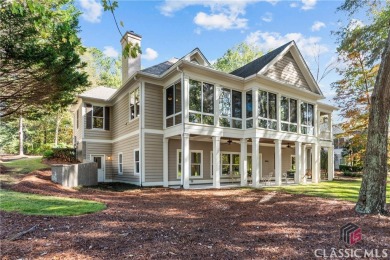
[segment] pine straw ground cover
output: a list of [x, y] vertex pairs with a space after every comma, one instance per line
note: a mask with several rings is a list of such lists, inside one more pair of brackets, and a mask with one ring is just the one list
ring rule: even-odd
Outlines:
[[[18, 191], [93, 200], [105, 203], [108, 209], [97, 213], [71, 217], [26, 216], [14, 213], [1, 212], [0, 252], [3, 259], [134, 259], [162, 259], [166, 258], [181, 259], [254, 259], [314, 259], [314, 249], [348, 248], [373, 249], [390, 249], [390, 216], [360, 216], [353, 211], [354, 203], [278, 192], [246, 189], [197, 190], [181, 190], [158, 188], [136, 189], [119, 192], [86, 188], [77, 190], [63, 188], [50, 182], [50, 171], [34, 171], [11, 189]], [[339, 228], [349, 222], [355, 223], [362, 228], [363, 240], [354, 246], [348, 246], [339, 240]], [[6, 239], [14, 234], [30, 228], [34, 225], [38, 225], [34, 231], [26, 234], [16, 241]]]

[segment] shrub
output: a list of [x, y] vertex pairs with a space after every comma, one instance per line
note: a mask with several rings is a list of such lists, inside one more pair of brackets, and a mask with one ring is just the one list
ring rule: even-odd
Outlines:
[[54, 154], [53, 150], [49, 149], [50, 150], [47, 150], [43, 152], [43, 157], [45, 158], [49, 158], [47, 159], [53, 158]]
[[362, 177], [362, 173], [360, 172], [354, 172], [347, 171], [343, 172], [343, 175], [349, 177]]
[[363, 170], [363, 167], [361, 166], [353, 166], [343, 165], [339, 165], [339, 167], [340, 171], [345, 172], [359, 172]]
[[53, 158], [57, 158], [62, 159], [66, 161], [71, 162], [76, 161], [76, 149], [72, 148], [53, 148]]

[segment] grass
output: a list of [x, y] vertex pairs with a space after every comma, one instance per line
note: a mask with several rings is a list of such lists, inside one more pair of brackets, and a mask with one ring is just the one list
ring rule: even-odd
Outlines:
[[32, 215], [59, 216], [71, 216], [92, 213], [103, 210], [107, 207], [102, 203], [91, 201], [76, 199], [64, 198], [49, 196], [45, 196], [33, 194], [29, 194], [5, 190], [0, 190], [0, 210], [11, 212], [15, 212], [23, 214]]
[[36, 157], [38, 158], [26, 158], [14, 160], [7, 162], [3, 162], [2, 164], [10, 170], [17, 173], [23, 174], [31, 172], [35, 170], [47, 169], [49, 166], [45, 164], [41, 163], [42, 159], [41, 157]]
[[[304, 195], [321, 197], [326, 198], [333, 198], [355, 202], [357, 201], [361, 183], [361, 180], [336, 180], [332, 181], [321, 182], [318, 184], [313, 184], [290, 186], [274, 188], [274, 187], [268, 189], [274, 190], [281, 191], [294, 194], [300, 194]], [[390, 185], [387, 185], [387, 203], [390, 203]]]

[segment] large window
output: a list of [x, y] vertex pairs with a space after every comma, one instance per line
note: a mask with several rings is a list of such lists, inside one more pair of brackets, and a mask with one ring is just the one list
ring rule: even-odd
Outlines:
[[251, 90], [247, 92], [246, 93], [246, 128], [248, 129], [253, 128], [253, 111], [252, 90]]
[[166, 127], [169, 127], [182, 123], [182, 116], [181, 111], [182, 113], [181, 98], [181, 83], [179, 82], [175, 84], [166, 89]]
[[103, 129], [104, 125], [104, 108], [100, 106], [93, 106], [93, 110], [92, 114], [93, 118], [92, 119], [93, 124], [93, 128], [98, 129]]
[[130, 101], [129, 105], [130, 109], [130, 117], [129, 119], [131, 120], [139, 117], [140, 113], [140, 99], [139, 90], [138, 88], [136, 89], [130, 93]]
[[118, 153], [118, 174], [121, 175], [123, 174], [123, 155], [122, 153]]
[[283, 96], [282, 95], [280, 102], [280, 106], [281, 126], [281, 131], [297, 132], [297, 100], [288, 98]]
[[214, 125], [214, 85], [208, 83], [192, 80], [190, 78], [189, 95], [189, 122], [201, 124]]
[[302, 134], [306, 134], [313, 135], [314, 133], [314, 107], [312, 104], [304, 103], [305, 102], [301, 103], [301, 132]]
[[220, 89], [219, 102], [219, 112], [220, 110], [219, 122], [220, 126], [225, 127], [229, 127], [241, 129], [242, 127], [242, 94], [241, 92], [225, 88]]
[[221, 156], [221, 175], [223, 176], [240, 175], [240, 166], [239, 168], [240, 160], [240, 155], [237, 153], [222, 153]]
[[[190, 153], [190, 163], [191, 167], [190, 178], [202, 178], [203, 176], [203, 151], [191, 150]], [[181, 178], [182, 170], [182, 154], [181, 150], [177, 150], [177, 178], [179, 179]]]
[[139, 150], [137, 149], [138, 150], [134, 150], [134, 173], [135, 175], [139, 175], [140, 171], [140, 161]]
[[277, 114], [276, 99], [277, 99], [276, 94], [271, 93], [264, 91], [259, 90], [258, 95], [258, 126], [262, 128], [277, 130], [277, 118], [276, 116]]

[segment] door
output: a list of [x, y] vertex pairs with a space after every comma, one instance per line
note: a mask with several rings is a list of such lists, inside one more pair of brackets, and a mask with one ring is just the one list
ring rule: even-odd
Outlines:
[[105, 169], [104, 160], [104, 156], [99, 155], [91, 155], [93, 161], [97, 163], [98, 177], [98, 182], [104, 182], [105, 178]]

